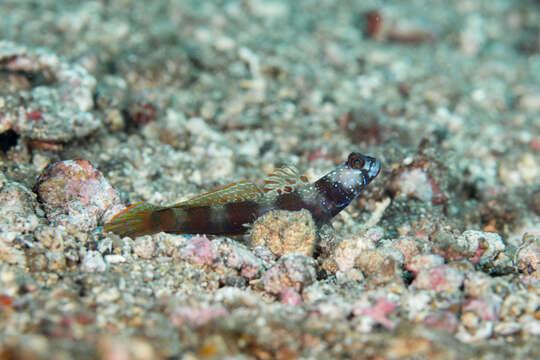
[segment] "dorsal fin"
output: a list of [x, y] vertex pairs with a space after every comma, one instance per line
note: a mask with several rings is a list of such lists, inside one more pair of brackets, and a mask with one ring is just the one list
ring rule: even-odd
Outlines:
[[286, 193], [290, 193], [310, 183], [305, 175], [301, 175], [296, 167], [292, 166], [284, 166], [268, 174], [263, 180], [264, 184], [263, 192], [267, 193], [273, 191], [277, 192], [279, 194]]
[[187, 200], [174, 205], [176, 207], [208, 206], [215, 204], [222, 204], [238, 202], [249, 200], [255, 200], [263, 196], [263, 194], [256, 184], [248, 181], [241, 181], [236, 183], [232, 183], [209, 192], [199, 195]]

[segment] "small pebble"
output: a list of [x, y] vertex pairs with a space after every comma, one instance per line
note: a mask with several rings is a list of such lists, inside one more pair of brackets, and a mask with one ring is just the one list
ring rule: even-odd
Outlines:
[[96, 297], [96, 302], [103, 305], [117, 301], [120, 297], [121, 295], [119, 291], [116, 287], [109, 287], [99, 292]]
[[312, 284], [316, 279], [315, 261], [310, 257], [298, 254], [289, 254], [280, 258], [277, 263], [264, 274], [263, 281], [264, 288], [268, 293], [279, 295], [293, 288], [296, 292], [301, 293], [304, 288]]
[[425, 291], [417, 291], [413, 292], [409, 292], [405, 294], [401, 302], [404, 309], [408, 314], [408, 318], [411, 320], [421, 321], [427, 313], [426, 309], [428, 309], [433, 301], [433, 294], [429, 292]]
[[41, 222], [35, 211], [39, 208], [35, 195], [21, 184], [13, 182], [8, 182], [0, 189], [0, 228], [2, 232], [26, 233], [34, 231]]
[[308, 310], [310, 315], [316, 315], [326, 320], [332, 321], [344, 321], [350, 314], [352, 310], [352, 305], [338, 298], [334, 299], [326, 297], [314, 302], [310, 302]]
[[462, 313], [473, 312], [478, 316], [480, 320], [485, 321], [494, 321], [499, 319], [499, 313], [501, 308], [501, 304], [494, 298], [485, 297], [481, 298], [478, 298], [467, 300], [464, 304], [462, 308]]
[[313, 253], [316, 237], [316, 228], [311, 215], [309, 211], [303, 209], [296, 212], [292, 212], [281, 210], [272, 211], [257, 219], [253, 225], [251, 235], [253, 247], [260, 246], [264, 246], [268, 248], [275, 254], [279, 256], [290, 253], [294, 253], [311, 256]]
[[27, 265], [31, 272], [38, 272], [46, 270], [48, 262], [44, 252], [42, 249], [33, 248], [26, 251], [26, 259]]
[[431, 176], [426, 171], [421, 168], [405, 169], [401, 174], [394, 179], [390, 186], [397, 194], [401, 194], [405, 196], [425, 202], [431, 202], [435, 204], [439, 204], [445, 200], [445, 197]]
[[536, 319], [529, 315], [526, 316], [519, 320], [521, 320], [523, 324], [523, 330], [524, 332], [534, 336], [540, 336], [540, 320]]
[[515, 334], [521, 330], [523, 325], [517, 322], [500, 322], [494, 325], [494, 333], [501, 336], [506, 336]]
[[456, 247], [463, 250], [467, 257], [469, 257], [473, 263], [485, 264], [490, 261], [499, 253], [504, 251], [506, 247], [500, 235], [496, 233], [473, 230], [467, 230], [460, 236], [455, 239]]
[[467, 343], [472, 343], [488, 339], [493, 335], [494, 322], [481, 322], [476, 314], [471, 312], [467, 312], [462, 315], [461, 320], [461, 325], [458, 327], [458, 331], [456, 335], [456, 338], [461, 341]]
[[66, 242], [68, 238], [68, 235], [64, 228], [59, 227], [47, 226], [43, 225], [38, 227], [34, 234], [35, 239], [44, 246], [48, 249], [55, 251], [63, 251]]
[[252, 249], [252, 253], [258, 258], [260, 259], [265, 268], [268, 268], [272, 266], [276, 261], [277, 260], [277, 256], [273, 253], [267, 247], [261, 246], [257, 246]]
[[197, 264], [206, 265], [211, 265], [214, 261], [218, 255], [212, 243], [206, 236], [202, 235], [196, 235], [187, 241], [183, 246], [178, 249], [176, 256], [181, 259], [187, 261]]
[[537, 155], [530, 153], [524, 153], [521, 158], [513, 161], [508, 161], [502, 162], [499, 168], [499, 177], [501, 182], [508, 187], [517, 187], [525, 184], [531, 186], [538, 184], [538, 178], [540, 175], [540, 163], [537, 159]]
[[353, 307], [353, 314], [357, 316], [362, 315], [366, 316], [372, 319], [373, 322], [381, 325], [387, 329], [392, 329], [395, 327], [395, 323], [387, 317], [391, 314], [396, 310], [397, 306], [396, 304], [383, 297], [381, 297], [376, 300], [375, 304], [370, 306], [364, 307], [358, 304]]
[[530, 305], [534, 306], [538, 303], [538, 299], [534, 299], [532, 294], [525, 293], [523, 292], [516, 292], [512, 293], [505, 297], [500, 312], [500, 316], [503, 321], [512, 321], [523, 316], [531, 312]]
[[398, 251], [402, 254], [404, 262], [409, 263], [419, 252], [418, 246], [417, 242], [413, 239], [408, 237], [401, 237], [392, 243], [392, 248]]
[[2, 263], [22, 265], [25, 265], [26, 259], [23, 251], [15, 248], [9, 242], [2, 240], [2, 233], [0, 233], [0, 259]]
[[66, 267], [66, 260], [64, 254], [60, 252], [48, 252], [45, 254], [47, 258], [47, 269], [52, 272], [56, 272], [64, 270]]
[[325, 261], [323, 266], [327, 271], [334, 272], [338, 271], [344, 272], [350, 270], [355, 266], [355, 262], [358, 256], [369, 249], [374, 249], [375, 245], [373, 241], [369, 238], [364, 236], [358, 237], [348, 237], [339, 242], [329, 260]]
[[483, 272], [475, 271], [477, 272], [470, 272], [465, 275], [464, 283], [463, 288], [464, 288], [464, 292], [467, 296], [475, 298], [485, 296], [491, 293], [492, 279], [488, 275]]
[[376, 286], [391, 283], [402, 283], [401, 259], [397, 260], [395, 259], [401, 257], [401, 254], [389, 248], [378, 248], [373, 250], [369, 249], [361, 252], [356, 259], [355, 263], [355, 267], [361, 270], [368, 278], [369, 282]]
[[117, 264], [126, 262], [126, 258], [121, 255], [105, 255], [104, 258], [105, 262], [109, 264]]
[[445, 331], [451, 333], [456, 333], [458, 326], [458, 319], [455, 314], [447, 311], [438, 311], [440, 312], [431, 313], [427, 315], [424, 319], [422, 323], [427, 327], [441, 331]]
[[81, 266], [81, 269], [86, 272], [101, 272], [105, 271], [107, 267], [105, 262], [102, 256], [99, 252], [95, 251], [89, 251], [84, 255]]
[[158, 357], [151, 343], [139, 338], [129, 339], [129, 341], [123, 338], [109, 335], [101, 335], [97, 340], [97, 345], [99, 358], [109, 360], [114, 360], [131, 359], [135, 360], [156, 359]]
[[294, 306], [301, 305], [303, 301], [301, 296], [295, 289], [291, 288], [288, 288], [279, 294], [280, 300], [283, 304], [288, 305]]
[[140, 258], [145, 259], [152, 259], [155, 255], [156, 248], [156, 244], [153, 236], [147, 235], [141, 237], [137, 237], [134, 241], [133, 249], [135, 254]]
[[464, 280], [464, 276], [463, 272], [455, 269], [446, 265], [440, 265], [435, 267], [423, 270], [419, 272], [413, 283], [416, 288], [424, 290], [431, 290], [445, 292], [451, 292], [459, 290]]
[[254, 255], [246, 246], [226, 238], [221, 238], [213, 241], [212, 244], [219, 257], [221, 262], [227, 267], [237, 270], [241, 276], [250, 280], [260, 276], [262, 269], [262, 261]]
[[178, 327], [186, 326], [199, 327], [207, 324], [217, 318], [222, 317], [228, 314], [228, 312], [222, 305], [215, 305], [211, 306], [202, 306], [198, 307], [186, 306], [178, 306], [173, 309], [171, 316], [171, 320], [174, 325]]
[[524, 240], [525, 244], [517, 250], [516, 259], [516, 265], [519, 270], [527, 274], [533, 274], [540, 281], [540, 237], [530, 237]]
[[421, 271], [435, 267], [444, 264], [444, 260], [441, 256], [433, 254], [425, 253], [426, 254], [421, 254], [413, 256], [410, 261], [406, 265], [406, 269], [416, 275]]

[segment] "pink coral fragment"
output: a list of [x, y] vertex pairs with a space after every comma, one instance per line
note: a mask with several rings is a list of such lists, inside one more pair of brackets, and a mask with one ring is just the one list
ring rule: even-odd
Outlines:
[[414, 255], [406, 265], [406, 269], [416, 275], [422, 270], [432, 268], [444, 264], [444, 260], [441, 256], [433, 254], [420, 254]]
[[442, 265], [432, 268], [420, 271], [414, 282], [417, 288], [427, 290], [443, 291], [447, 292], [458, 291], [464, 280], [464, 276], [462, 272], [446, 265]]
[[197, 235], [188, 240], [186, 245], [179, 249], [179, 257], [184, 260], [187, 260], [193, 263], [204, 265], [211, 265], [217, 256], [217, 253], [213, 246], [212, 242], [204, 235]]
[[186, 325], [195, 327], [199, 327], [209, 323], [210, 322], [215, 319], [223, 316], [228, 315], [228, 311], [224, 307], [220, 305], [215, 305], [204, 308], [201, 308], [189, 306], [179, 306], [174, 309], [171, 315], [171, 319], [172, 323], [176, 326], [181, 326]]
[[297, 306], [302, 304], [303, 303], [303, 299], [302, 298], [295, 289], [289, 287], [280, 293], [280, 299], [282, 303], [286, 305]]
[[121, 207], [120, 198], [118, 194], [103, 175], [88, 160], [67, 160], [52, 164], [44, 170], [38, 181], [37, 190], [47, 212], [48, 219], [54, 224], [68, 226], [81, 230], [87, 231], [95, 227], [101, 219], [105, 220]]
[[41, 120], [43, 119], [40, 111], [39, 111], [33, 110], [35, 111], [28, 111], [26, 114], [27, 118], [30, 120], [34, 121]]
[[500, 304], [485, 298], [479, 298], [468, 300], [464, 305], [462, 311], [464, 313], [469, 312], [473, 312], [479, 316], [482, 320], [487, 321], [494, 321], [499, 319]]
[[373, 306], [366, 308], [362, 311], [362, 314], [371, 317], [375, 322], [380, 324], [388, 329], [393, 329], [395, 325], [387, 316], [393, 312], [397, 307], [397, 305], [381, 296]]

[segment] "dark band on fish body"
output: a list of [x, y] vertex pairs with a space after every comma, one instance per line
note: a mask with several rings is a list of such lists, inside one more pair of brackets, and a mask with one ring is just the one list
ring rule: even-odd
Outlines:
[[210, 206], [195, 206], [190, 208], [184, 208], [185, 215], [184, 219], [179, 224], [178, 220], [174, 225], [174, 233], [202, 233], [212, 225], [212, 220], [211, 216], [212, 210]]
[[258, 213], [262, 210], [261, 205], [255, 201], [251, 200], [244, 201], [235, 203], [229, 203], [224, 205], [224, 216], [227, 220], [226, 224], [227, 232], [233, 234], [242, 233], [246, 231], [244, 224], [252, 223], [258, 216]]
[[275, 207], [284, 210], [297, 211], [303, 208], [303, 198], [297, 191], [292, 193], [286, 193], [278, 196], [275, 201]]
[[320, 195], [316, 194], [312, 197], [307, 197], [303, 196], [297, 192], [295, 192], [288, 194], [284, 194], [277, 197], [275, 207], [279, 209], [291, 211], [297, 211], [303, 209], [307, 209], [311, 214], [316, 223], [321, 223], [329, 220], [331, 217], [330, 213], [320, 200]]
[[155, 211], [151, 213], [150, 220], [150, 225], [147, 227], [153, 227], [152, 223], [153, 224], [160, 224], [160, 231], [167, 231], [173, 229], [175, 222], [176, 224], [176, 219], [175, 212], [173, 208], [166, 208], [164, 209]]
[[315, 186], [320, 195], [322, 204], [326, 207], [332, 216], [332, 217], [336, 215], [353, 200], [354, 194], [350, 194], [348, 190], [344, 187], [342, 183], [332, 180], [325, 176], [316, 182]]

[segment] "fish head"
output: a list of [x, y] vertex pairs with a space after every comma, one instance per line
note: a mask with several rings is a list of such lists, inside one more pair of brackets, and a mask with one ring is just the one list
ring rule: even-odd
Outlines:
[[373, 157], [362, 154], [358, 152], [353, 152], [349, 154], [349, 155], [345, 165], [348, 171], [346, 171], [347, 176], [355, 178], [355, 182], [363, 187], [367, 185], [379, 174], [381, 167], [380, 161]]

